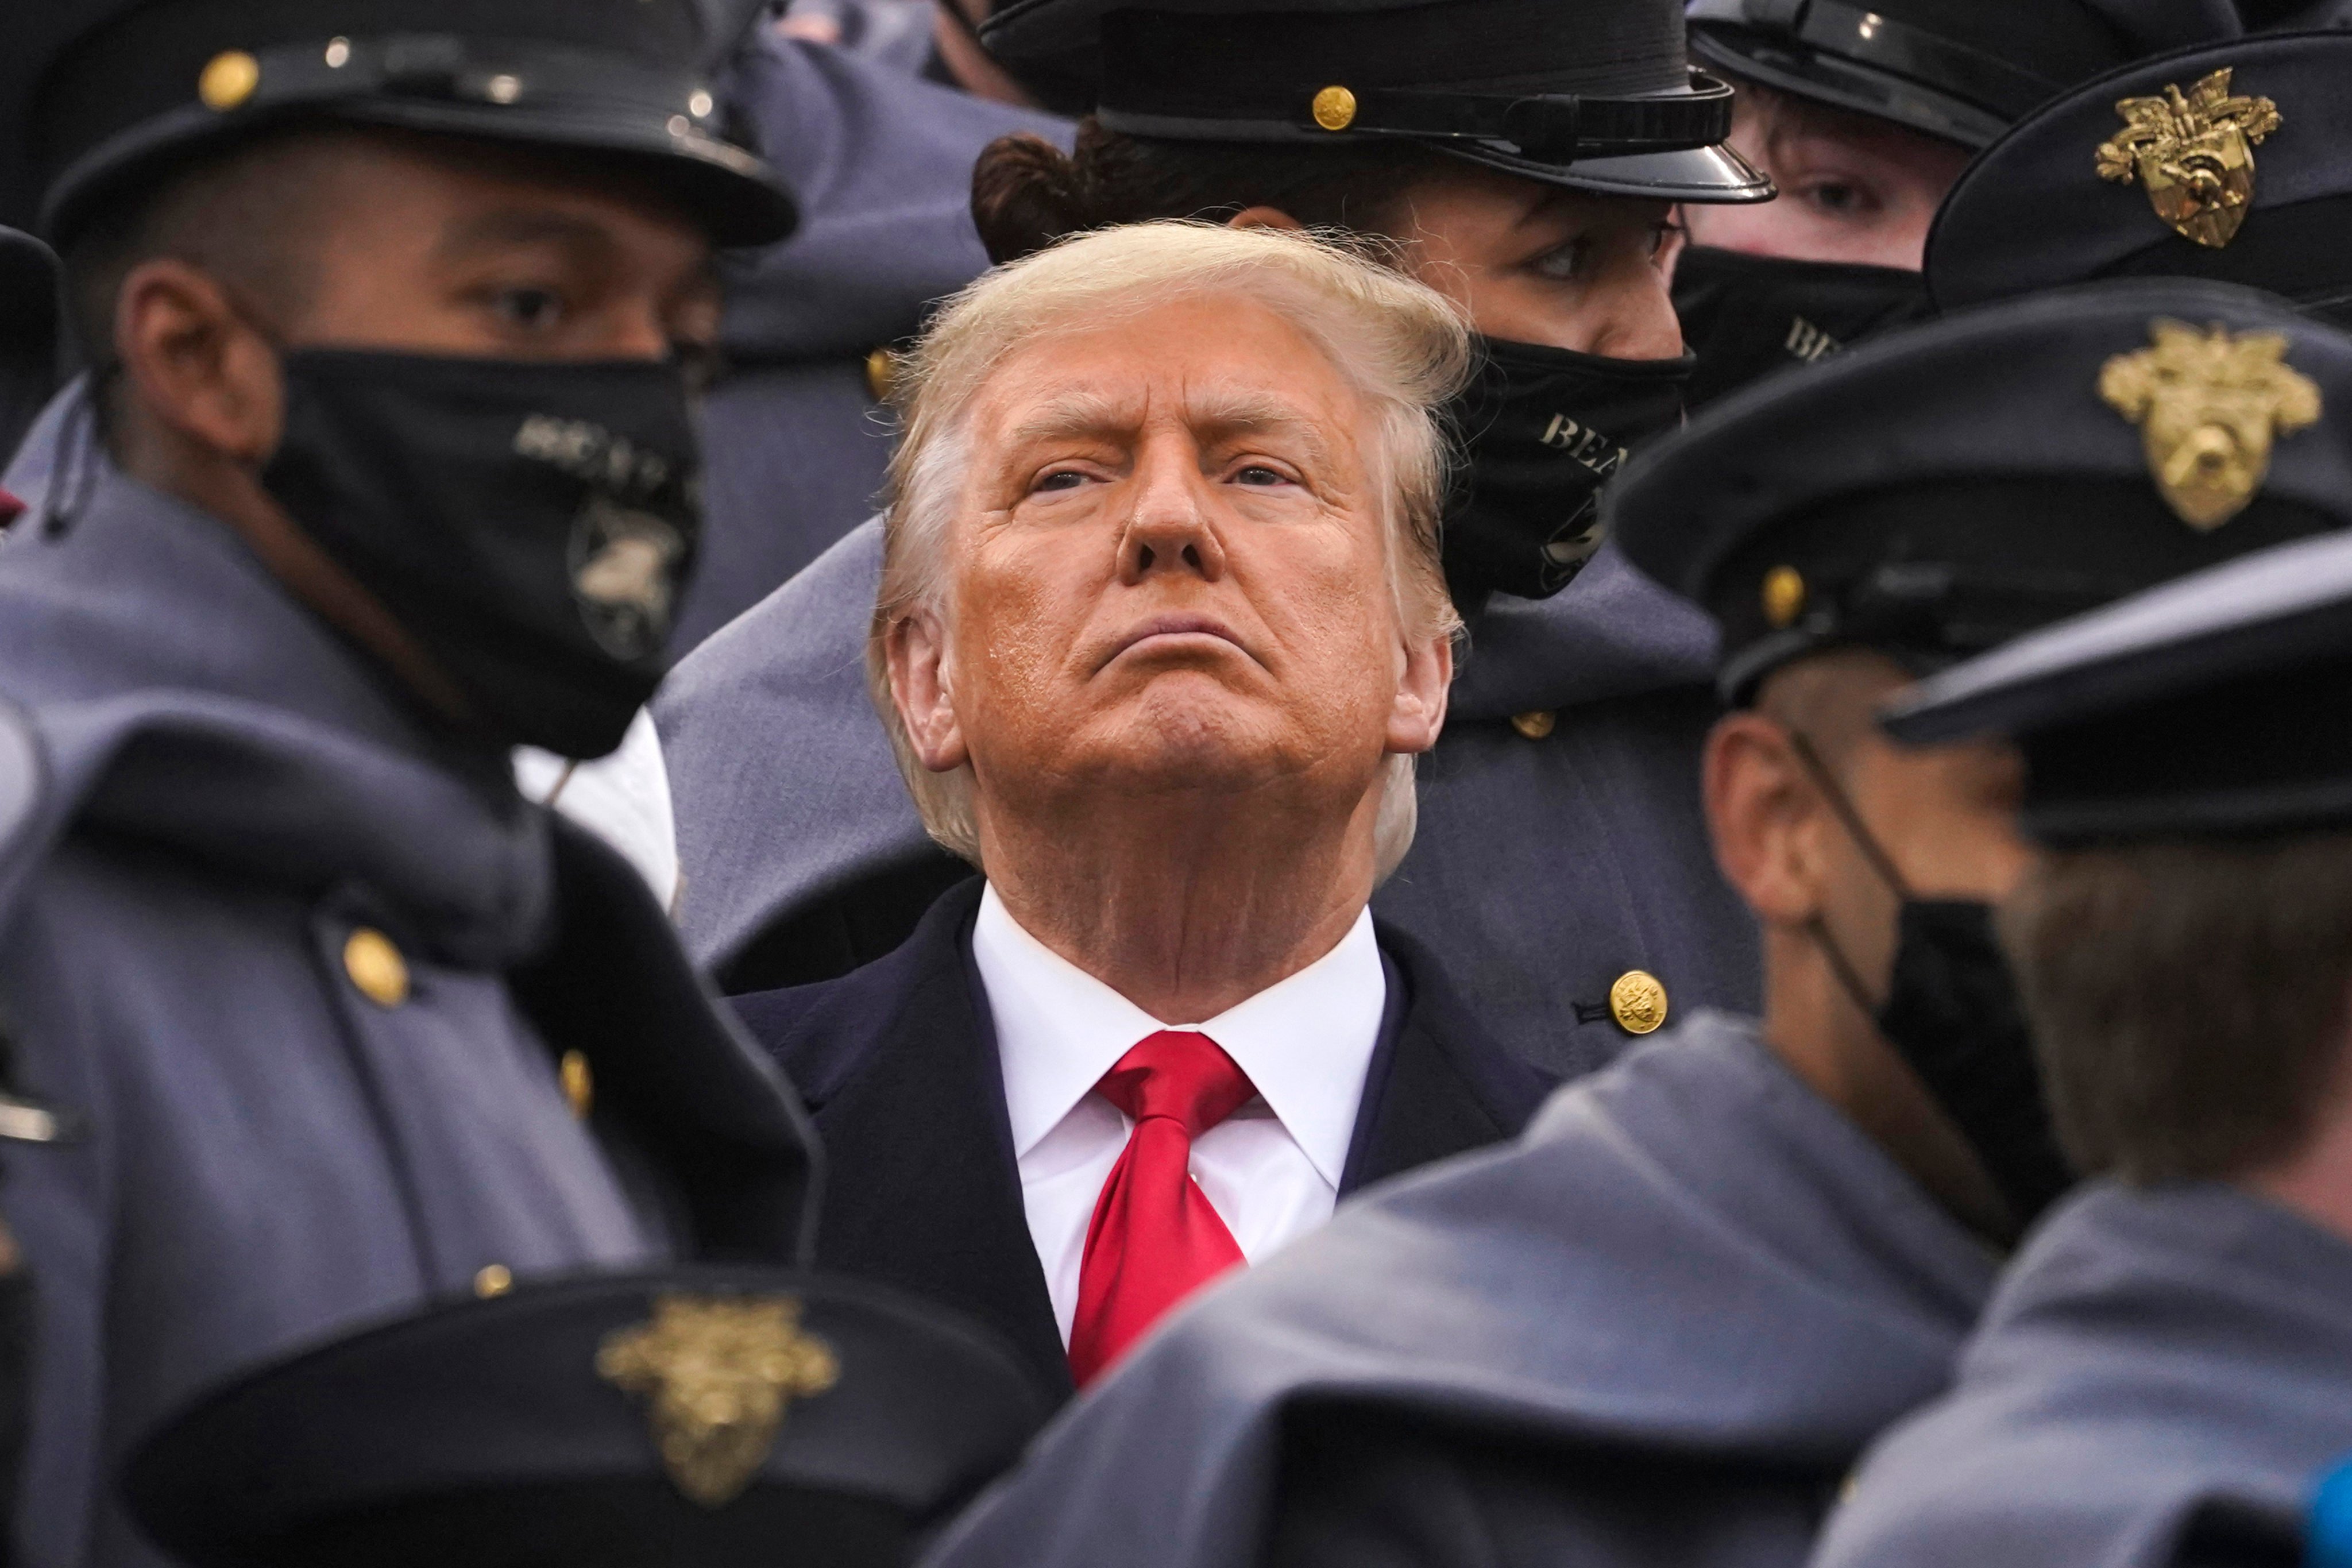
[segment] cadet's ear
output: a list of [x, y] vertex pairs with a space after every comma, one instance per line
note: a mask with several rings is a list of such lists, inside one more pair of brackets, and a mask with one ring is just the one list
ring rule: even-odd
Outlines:
[[1789, 731], [1773, 720], [1753, 710], [1740, 710], [1720, 720], [1708, 738], [1702, 773], [1705, 805], [1717, 860], [1727, 879], [1759, 918], [1768, 924], [1797, 926], [1811, 921], [1821, 910], [1829, 869], [1822, 847], [1822, 807], [1817, 788], [1795, 751]]
[[918, 758], [928, 770], [937, 773], [950, 772], [968, 762], [970, 753], [952, 704], [952, 668], [944, 630], [935, 612], [921, 608], [898, 618], [887, 630], [885, 647], [892, 699]]
[[127, 277], [118, 297], [115, 323], [116, 347], [131, 395], [145, 413], [168, 429], [240, 463], [257, 466], [276, 449], [282, 430], [282, 384], [275, 353], [260, 334], [238, 313], [220, 284], [201, 269], [175, 258], [157, 258], [140, 263]]

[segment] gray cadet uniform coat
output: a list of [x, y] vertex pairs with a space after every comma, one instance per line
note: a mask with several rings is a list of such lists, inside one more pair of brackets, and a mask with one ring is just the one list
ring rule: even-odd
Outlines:
[[[131, 480], [84, 449], [55, 479], [79, 504], [62, 534], [40, 527], [45, 449], [7, 476], [35, 506], [0, 551], [0, 994], [22, 1087], [81, 1126], [71, 1142], [0, 1144], [0, 1207], [33, 1268], [40, 1303], [33, 1427], [19, 1516], [23, 1561], [41, 1568], [158, 1563], [110, 1496], [123, 1450], [173, 1407], [251, 1363], [472, 1288], [491, 1265], [519, 1278], [694, 1255], [792, 1261], [813, 1183], [804, 1125], [782, 1079], [709, 1005], [638, 875], [600, 843], [515, 796], [503, 752], [464, 758], [427, 736], [358, 656], [287, 595], [224, 524]], [[558, 1053], [580, 1050], [594, 1079], [594, 1120], [578, 1118], [559, 1081]], [[389, 936], [400, 963], [346, 957], [362, 927]]]
[[723, 341], [731, 372], [713, 391], [705, 409], [707, 525], [697, 582], [684, 602], [676, 646], [688, 648], [761, 599], [873, 511], [890, 447], [890, 430], [867, 370], [872, 352], [916, 332], [927, 303], [957, 291], [989, 265], [970, 216], [970, 174], [982, 148], [999, 136], [1027, 130], [1068, 145], [1070, 124], [1045, 114], [986, 102], [842, 49], [782, 39], [764, 26], [732, 66], [727, 98], [799, 200], [803, 224], [789, 241], [730, 262]]
[[[1545, 602], [1500, 597], [1475, 621], [1440, 746], [1420, 764], [1420, 826], [1412, 852], [1374, 899], [1373, 911], [1431, 951], [1486, 1028], [1533, 1066], [1564, 1078], [1607, 1063], [1629, 1042], [1609, 1005], [1613, 982], [1638, 968], [1663, 981], [1672, 1006], [1753, 1009], [1759, 978], [1753, 923], [1717, 873], [1698, 801], [1700, 744], [1714, 718], [1711, 623], [1605, 550], [1565, 592]], [[910, 931], [931, 898], [969, 871], [927, 840], [866, 691], [862, 652], [879, 577], [881, 529], [871, 521], [682, 663], [655, 704], [672, 777], [685, 884], [679, 914], [689, 948], [734, 993], [831, 978], [888, 951]]]
[[1792, 1568], [1850, 1465], [1874, 1433], [1945, 1386], [1953, 1356], [1992, 1285], [1994, 1260], [1862, 1133], [1782, 1067], [1742, 1020], [1710, 1012], [1555, 1096], [1517, 1144], [1428, 1167], [1348, 1205], [1328, 1226], [1186, 1309], [1071, 1409], [927, 1559], [928, 1568], [1535, 1568], [1549, 1564]]
[[2318, 1474], [2352, 1453], [2352, 1245], [2268, 1200], [2219, 1183], [2139, 1191], [2104, 1183], [2086, 1189], [2044, 1225], [2009, 1274], [1961, 1360], [1951, 1394], [1891, 1434], [1871, 1456], [1822, 1542], [1819, 1568], [2160, 1568], [2200, 1502], [2216, 1496], [2277, 1511], [2301, 1510]]

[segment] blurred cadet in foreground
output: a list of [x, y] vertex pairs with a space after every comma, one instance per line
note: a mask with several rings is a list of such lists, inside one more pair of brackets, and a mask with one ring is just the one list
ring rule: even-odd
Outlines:
[[687, 0], [348, 0], [331, 31], [309, 0], [112, 0], [0, 13], [0, 216], [30, 215], [60, 247], [89, 374], [7, 477], [31, 509], [0, 547], [0, 982], [23, 1089], [66, 1119], [47, 1142], [6, 1145], [0, 1200], [39, 1292], [39, 1362], [18, 1535], [26, 1562], [45, 1565], [153, 1563], [106, 1492], [127, 1444], [198, 1386], [353, 1322], [530, 1275], [709, 1254], [791, 1261], [813, 1187], [804, 1122], [777, 1075], [710, 1005], [638, 876], [601, 845], [517, 797], [509, 752], [520, 742], [583, 759], [613, 749], [656, 682], [698, 532], [690, 371], [717, 332], [713, 245], [772, 241], [791, 226], [791, 200], [763, 164], [719, 136]]
[[2352, 32], [2259, 37], [2163, 56], [2100, 79], [2035, 113], [1982, 155], [1954, 189], [1928, 239], [1927, 286], [1945, 310], [2093, 279], [2141, 276], [2205, 277], [2248, 284], [2284, 296], [2324, 319], [2352, 325]]
[[[1762, 200], [1769, 187], [1717, 143], [1729, 121], [1728, 93], [1685, 66], [1678, 0], [1603, 0], [1586, 26], [1524, 30], [1525, 0], [1434, 0], [1378, 10], [1196, 0], [1146, 10], [1087, 0], [1034, 0], [1000, 12], [988, 34], [1008, 61], [1098, 80], [1099, 99], [1073, 157], [1029, 140], [996, 143], [975, 174], [974, 208], [1000, 261], [1075, 233], [1159, 217], [1347, 228], [1390, 242], [1400, 268], [1456, 300], [1479, 332], [1479, 371], [1450, 409], [1468, 448], [1446, 508], [1443, 565], [1470, 645], [1444, 737], [1422, 767], [1416, 847], [1376, 897], [1377, 913], [1432, 952], [1505, 1045], [1556, 1075], [1599, 1067], [1682, 1005], [1754, 1005], [1754, 930], [1706, 854], [1696, 792], [1698, 748], [1717, 707], [1707, 686], [1713, 635], [1704, 617], [1630, 570], [1602, 539], [1597, 496], [1629, 450], [1676, 426], [1687, 371], [1660, 265], [1670, 202]], [[681, 666], [658, 709], [678, 800], [688, 940], [732, 992], [829, 977], [892, 949], [964, 867], [931, 842], [907, 798], [858, 672], [883, 552], [879, 524], [869, 524]]]
[[[1999, 742], [1903, 752], [1874, 734], [1875, 704], [1928, 669], [2158, 579], [2347, 521], [2352, 443], [2296, 425], [2262, 498], [2222, 527], [2200, 527], [2159, 494], [2133, 415], [2102, 396], [2103, 366], [2146, 350], [2151, 319], [2175, 313], [2291, 339], [2294, 363], [2352, 397], [2352, 342], [2249, 290], [2159, 282], [2073, 291], [1915, 330], [1723, 405], [1628, 471], [1610, 508], [1630, 554], [1707, 606], [1725, 630], [1724, 686], [1743, 707], [1717, 726], [1706, 754], [1706, 802], [1718, 856], [1764, 924], [1767, 1008], [1760, 1022], [1706, 1012], [1555, 1097], [1517, 1147], [1454, 1161], [1370, 1194], [1282, 1256], [1203, 1297], [1075, 1407], [942, 1543], [933, 1568], [1171, 1568], [1609, 1564], [1798, 1564], [1848, 1468], [1880, 1429], [1938, 1392], [1991, 1287], [1999, 1256], [2070, 1180], [2053, 1145], [2018, 1005], [1990, 931], [1990, 910], [2030, 858], [2016, 829], [2017, 758]], [[1889, 438], [1859, 447], [1843, 434], [1867, 417]]]
[[[2035, 1022], [2059, 1135], [2094, 1183], [2053, 1218], [2007, 1275], [1948, 1395], [1874, 1452], [1824, 1542], [1822, 1564], [1906, 1568], [1968, 1563], [2134, 1568], [2168, 1563], [2185, 1521], [2213, 1493], [2280, 1510], [2300, 1507], [2321, 1470], [2352, 1450], [2352, 539], [2297, 542], [2157, 591], [1949, 672], [1897, 705], [1888, 728], [1916, 744], [1990, 734], [2015, 737], [2027, 761], [2022, 822], [2044, 855], [2002, 911], [2001, 932]], [[2339, 499], [2352, 481], [2340, 434], [2343, 382], [2296, 383], [2307, 355], [2181, 329], [2165, 398], [2196, 390], [2227, 398], [2180, 450], [2242, 453], [2252, 406], [2323, 421], [2279, 447], [2331, 459]]]
[[1458, 625], [1436, 564], [1445, 401], [1468, 371], [1468, 337], [1444, 300], [1383, 267], [1286, 231], [1170, 223], [1116, 226], [992, 273], [946, 309], [908, 363], [884, 571], [864, 659], [873, 700], [925, 823], [985, 875], [942, 896], [900, 950], [840, 980], [740, 998], [742, 1016], [804, 1090], [831, 1160], [820, 1260], [948, 1301], [1002, 1331], [1057, 1396], [1090, 1380], [1194, 1287], [1310, 1232], [1352, 1188], [1518, 1132], [1551, 1085], [1487, 1037], [1432, 954], [1365, 908], [1415, 833], [1414, 763], [1443, 727]]
[[1692, 56], [1733, 81], [1739, 94], [1730, 145], [1771, 178], [1780, 195], [1762, 207], [1687, 209], [1682, 217], [1690, 237], [1676, 264], [1675, 295], [1686, 339], [1700, 359], [1690, 393], [1694, 408], [1769, 371], [1813, 362], [1866, 336], [1929, 314], [1918, 271], [1931, 218], [1969, 156], [2047, 99], [2145, 54], [2236, 36], [2240, 22], [2226, 0], [1690, 0]]
[[189, 1568], [895, 1568], [985, 1479], [1012, 1461], [1045, 1406], [1005, 1352], [950, 1316], [871, 1286], [797, 1272], [709, 1268], [526, 1285], [495, 1300], [441, 1305], [301, 1353], [212, 1392], [141, 1446], [125, 1467], [128, 1506], [149, 1535]]
[[786, 243], [730, 256], [724, 267], [729, 299], [721, 337], [729, 365], [705, 405], [710, 524], [705, 566], [676, 634], [681, 654], [757, 603], [875, 510], [892, 443], [887, 400], [890, 346], [916, 333], [926, 307], [966, 284], [988, 264], [971, 219], [971, 172], [981, 149], [1003, 135], [1025, 132], [1067, 144], [1069, 126], [1045, 111], [992, 102], [880, 58], [797, 38], [764, 16], [732, 60], [724, 96], [802, 201], [802, 226]]

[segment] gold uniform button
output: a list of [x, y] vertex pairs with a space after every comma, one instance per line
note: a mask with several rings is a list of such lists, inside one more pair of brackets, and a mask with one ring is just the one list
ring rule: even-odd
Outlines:
[[586, 1121], [593, 1108], [593, 1080], [590, 1064], [583, 1052], [568, 1049], [560, 1059], [560, 1078], [562, 1090], [576, 1118]]
[[895, 385], [896, 358], [887, 347], [877, 347], [868, 354], [866, 363], [866, 375], [870, 394], [877, 403], [887, 403]]
[[478, 1299], [487, 1300], [505, 1295], [512, 1289], [513, 1279], [509, 1269], [505, 1266], [496, 1263], [483, 1267], [473, 1279], [473, 1291]]
[[261, 81], [261, 68], [253, 55], [237, 49], [216, 54], [202, 69], [197, 86], [200, 101], [207, 108], [217, 112], [226, 112], [241, 106], [251, 98]]
[[1525, 738], [1531, 741], [1541, 741], [1553, 734], [1557, 724], [1557, 713], [1551, 710], [1532, 710], [1513, 716], [1510, 721], [1515, 730]]
[[400, 1007], [410, 995], [411, 982], [407, 965], [396, 945], [380, 931], [362, 926], [352, 932], [342, 952], [345, 972], [356, 989], [376, 1005], [386, 1009]]
[[1661, 982], [1645, 971], [1634, 970], [1624, 973], [1613, 983], [1609, 994], [1609, 1008], [1615, 1022], [1630, 1035], [1642, 1036], [1656, 1031], [1665, 1021], [1669, 1008], [1667, 994]]
[[1804, 609], [1807, 597], [1807, 586], [1801, 574], [1794, 567], [1783, 564], [1773, 568], [1764, 576], [1761, 586], [1761, 607], [1768, 625], [1776, 630], [1785, 629], [1795, 623]]
[[1316, 123], [1327, 132], [1346, 131], [1352, 123], [1358, 112], [1358, 101], [1354, 94], [1344, 86], [1333, 85], [1319, 90], [1312, 100], [1311, 110]]

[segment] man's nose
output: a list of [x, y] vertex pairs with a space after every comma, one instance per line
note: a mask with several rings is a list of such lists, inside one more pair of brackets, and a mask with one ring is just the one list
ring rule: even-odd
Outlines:
[[1199, 470], [1196, 455], [1155, 454], [1139, 468], [1135, 503], [1118, 545], [1121, 582], [1133, 586], [1156, 572], [1189, 573], [1211, 583], [1221, 579], [1225, 570], [1225, 554], [1209, 513], [1208, 480]]

